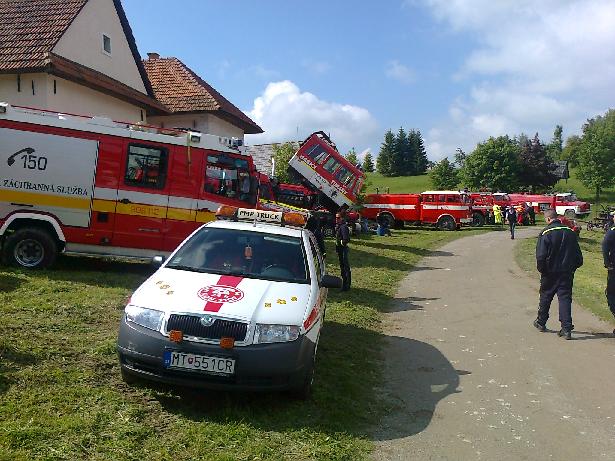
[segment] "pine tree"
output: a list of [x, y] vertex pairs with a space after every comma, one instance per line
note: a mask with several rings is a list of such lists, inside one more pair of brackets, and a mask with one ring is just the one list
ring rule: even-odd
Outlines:
[[415, 130], [415, 148], [416, 156], [414, 174], [418, 175], [423, 174], [427, 171], [428, 160], [426, 151], [424, 146], [424, 142], [421, 134], [419, 130]]
[[392, 172], [391, 167], [393, 155], [393, 145], [395, 140], [395, 136], [390, 129], [385, 133], [384, 140], [381, 146], [380, 151], [376, 163], [376, 167], [378, 172], [384, 176], [392, 176]]
[[519, 160], [521, 167], [519, 178], [519, 183], [527, 188], [538, 189], [547, 189], [553, 186], [557, 181], [554, 171], [556, 166], [536, 133], [533, 139], [523, 140], [520, 145]]
[[391, 171], [393, 176], [401, 176], [406, 175], [405, 169], [406, 163], [405, 158], [408, 145], [408, 140], [406, 132], [400, 127], [393, 144], [393, 152], [391, 164]]
[[370, 172], [370, 173], [374, 171], [374, 166], [373, 159], [371, 153], [372, 152], [367, 152], [363, 161], [362, 166], [364, 171], [366, 172]]
[[563, 128], [561, 125], [556, 125], [551, 143], [547, 147], [547, 151], [553, 160], [560, 160], [562, 156], [563, 146], [563, 140], [562, 136]]
[[358, 162], [358, 158], [354, 146], [346, 155], [346, 159], [351, 163], [354, 165], [356, 165], [360, 162]]

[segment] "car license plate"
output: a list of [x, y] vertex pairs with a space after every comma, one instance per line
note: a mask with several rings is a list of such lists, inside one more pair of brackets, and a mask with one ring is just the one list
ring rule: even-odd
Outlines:
[[175, 351], [164, 351], [164, 364], [165, 368], [171, 368], [192, 370], [218, 374], [229, 375], [234, 375], [235, 359], [222, 357], [198, 355], [194, 354]]

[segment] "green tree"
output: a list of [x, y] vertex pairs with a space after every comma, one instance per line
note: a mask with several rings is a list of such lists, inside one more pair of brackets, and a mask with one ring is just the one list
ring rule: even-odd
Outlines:
[[293, 182], [291, 177], [288, 172], [288, 165], [290, 160], [295, 153], [295, 149], [292, 143], [288, 142], [283, 144], [277, 144], [273, 146], [273, 156], [275, 165], [274, 174], [279, 181], [285, 183], [289, 183]]
[[547, 151], [553, 160], [559, 160], [562, 158], [563, 146], [563, 137], [562, 139], [563, 127], [560, 125], [556, 125], [551, 143], [547, 147]]
[[517, 143], [506, 136], [501, 136], [496, 138], [492, 137], [482, 143], [479, 143], [475, 149], [466, 159], [465, 165], [461, 172], [462, 184], [477, 191], [484, 187], [494, 190], [513, 191], [517, 189], [520, 167], [518, 157], [519, 148]]
[[421, 134], [419, 130], [411, 130], [409, 134], [409, 142], [411, 146], [411, 150], [413, 151], [413, 158], [414, 166], [411, 174], [416, 175], [424, 174], [427, 170], [428, 162], [427, 154], [424, 146], [424, 142]]
[[562, 160], [567, 160], [570, 167], [576, 167], [578, 164], [579, 153], [581, 148], [582, 142], [582, 138], [577, 135], [573, 135], [567, 138], [565, 146], [563, 149], [561, 157]]
[[519, 148], [519, 160], [520, 166], [519, 179], [519, 183], [527, 189], [536, 190], [544, 190], [550, 188], [555, 185], [558, 179], [554, 173], [556, 166], [536, 133], [532, 140], [525, 138]]
[[392, 171], [391, 167], [393, 155], [393, 145], [395, 140], [395, 136], [390, 129], [385, 133], [384, 140], [381, 146], [380, 151], [376, 163], [376, 167], [378, 172], [384, 176], [392, 176]]
[[598, 116], [594, 119], [590, 119], [583, 127], [583, 135], [579, 152], [577, 176], [586, 187], [594, 189], [596, 196], [596, 201], [600, 201], [600, 195], [603, 189], [607, 187], [612, 186], [615, 181], [615, 110], [611, 109], [603, 116]]
[[429, 177], [435, 190], [452, 190], [457, 188], [459, 182], [458, 171], [455, 169], [454, 164], [449, 161], [447, 157], [434, 165], [429, 173]]
[[354, 146], [346, 155], [346, 159], [354, 165], [356, 165], [360, 162], [358, 162], [358, 158]]
[[363, 161], [362, 166], [362, 167], [365, 172], [374, 172], [374, 164], [371, 152], [367, 152]]
[[391, 164], [391, 170], [392, 176], [402, 176], [407, 175], [406, 168], [407, 164], [408, 138], [406, 133], [403, 128], [400, 127], [393, 143], [393, 152]]
[[467, 155], [462, 149], [458, 147], [455, 152], [454, 157], [454, 163], [453, 163], [458, 169], [462, 169], [464, 167], [467, 156]]

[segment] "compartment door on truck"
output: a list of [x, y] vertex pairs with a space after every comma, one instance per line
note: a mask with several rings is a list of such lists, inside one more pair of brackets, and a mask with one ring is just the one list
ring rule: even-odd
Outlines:
[[0, 128], [0, 219], [15, 211], [38, 213], [43, 213], [55, 217], [63, 226], [88, 227], [90, 223], [91, 207], [98, 150], [98, 141], [43, 133], [4, 128]]
[[162, 250], [163, 246], [163, 233], [167, 212], [169, 196], [169, 182], [168, 178], [169, 152], [167, 147], [139, 142], [128, 142], [122, 168], [122, 175], [118, 188], [115, 225], [112, 246]]
[[199, 192], [202, 182], [201, 171], [203, 158], [202, 149], [188, 149], [182, 146], [172, 146], [169, 171], [169, 198], [164, 236], [164, 251], [172, 251], [191, 233], [203, 223], [196, 221], [197, 206]]

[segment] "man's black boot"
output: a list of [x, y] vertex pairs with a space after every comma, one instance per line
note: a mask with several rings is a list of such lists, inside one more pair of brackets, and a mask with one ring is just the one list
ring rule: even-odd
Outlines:
[[566, 330], [562, 329], [558, 332], [558, 336], [560, 337], [564, 337], [566, 340], [570, 340], [572, 339], [571, 332], [570, 330]]
[[541, 324], [538, 320], [539, 319], [535, 319], [533, 322], [533, 326], [541, 332], [545, 332], [546, 330], [546, 326]]

